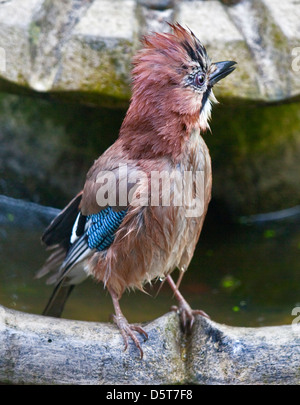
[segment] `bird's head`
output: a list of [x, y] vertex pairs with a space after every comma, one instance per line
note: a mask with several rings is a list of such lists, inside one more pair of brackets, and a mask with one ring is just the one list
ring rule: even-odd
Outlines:
[[179, 23], [170, 25], [174, 33], [155, 33], [143, 38], [143, 48], [139, 51], [134, 60], [133, 79], [134, 79], [133, 96], [139, 99], [143, 98], [146, 105], [160, 104], [160, 110], [167, 110], [182, 116], [186, 115], [197, 117], [198, 124], [202, 130], [207, 129], [211, 111], [211, 101], [216, 101], [212, 89], [215, 84], [234, 70], [236, 62], [226, 61], [215, 63], [210, 61], [205, 48], [192, 31], [184, 29]]

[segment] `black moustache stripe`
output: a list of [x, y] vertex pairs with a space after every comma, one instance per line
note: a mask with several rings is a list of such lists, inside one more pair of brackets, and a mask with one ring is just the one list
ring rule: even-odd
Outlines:
[[200, 115], [209, 97], [211, 92], [211, 88], [208, 88], [204, 94], [203, 93], [202, 103], [201, 109], [200, 111]]

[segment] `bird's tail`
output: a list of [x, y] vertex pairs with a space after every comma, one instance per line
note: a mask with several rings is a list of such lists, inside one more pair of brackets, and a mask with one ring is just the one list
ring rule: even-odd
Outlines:
[[55, 218], [47, 228], [42, 236], [42, 240], [47, 247], [53, 251], [41, 269], [36, 273], [36, 278], [44, 277], [47, 273], [52, 275], [48, 280], [48, 284], [55, 284], [55, 287], [49, 300], [43, 312], [43, 315], [55, 317], [60, 317], [63, 311], [66, 302], [70, 294], [74, 287], [74, 284], [66, 283], [66, 277], [60, 272], [61, 266], [67, 254], [70, 247], [70, 239], [74, 223], [78, 215], [82, 192], [80, 192]]
[[50, 298], [43, 312], [43, 315], [53, 317], [60, 317], [63, 311], [66, 302], [75, 285], [63, 285], [64, 279], [58, 283], [54, 289]]

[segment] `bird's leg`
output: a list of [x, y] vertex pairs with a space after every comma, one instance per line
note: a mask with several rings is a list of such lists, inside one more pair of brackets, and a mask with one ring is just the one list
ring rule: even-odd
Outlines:
[[136, 346], [140, 350], [141, 360], [143, 357], [143, 351], [141, 347], [138, 339], [134, 333], [135, 331], [143, 335], [146, 341], [148, 339], [148, 335], [141, 327], [134, 325], [129, 324], [122, 312], [119, 303], [119, 299], [116, 293], [112, 289], [108, 289], [112, 299], [114, 308], [115, 309], [115, 313], [112, 317], [113, 322], [117, 325], [122, 335], [125, 345], [125, 351], [128, 346], [128, 336], [132, 339]]
[[179, 313], [181, 324], [185, 332], [190, 332], [194, 322], [194, 316], [198, 314], [208, 318], [210, 317], [203, 311], [201, 310], [193, 310], [184, 298], [180, 292], [177, 286], [170, 275], [169, 274], [166, 278], [170, 286], [174, 293], [174, 295], [178, 302], [178, 307], [173, 305], [171, 309]]

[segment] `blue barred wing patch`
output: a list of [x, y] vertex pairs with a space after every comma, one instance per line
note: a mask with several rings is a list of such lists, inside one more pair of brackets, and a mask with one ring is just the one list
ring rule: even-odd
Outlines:
[[64, 275], [78, 263], [90, 256], [93, 252], [94, 249], [101, 251], [106, 249], [111, 245], [115, 238], [115, 234], [127, 212], [127, 210], [118, 211], [114, 211], [111, 207], [107, 207], [98, 213], [90, 215], [86, 217], [80, 213], [77, 218], [74, 224], [70, 241], [71, 245], [66, 257], [61, 266], [63, 270], [62, 276]]
[[105, 249], [109, 247], [112, 243], [114, 239], [115, 234], [127, 212], [127, 210], [118, 211], [114, 211], [111, 207], [107, 207], [98, 213], [87, 216], [87, 222], [89, 222], [89, 226], [87, 230], [88, 242], [88, 247], [91, 249], [96, 249], [100, 251]]

